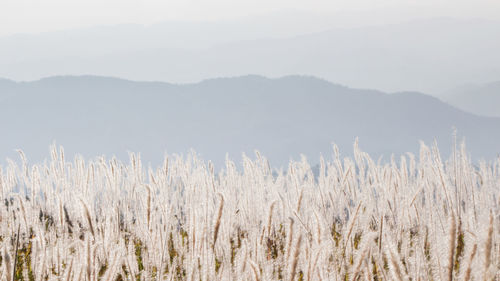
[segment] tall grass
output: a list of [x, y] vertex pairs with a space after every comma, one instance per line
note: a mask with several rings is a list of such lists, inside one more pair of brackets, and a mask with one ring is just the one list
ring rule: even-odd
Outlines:
[[314, 175], [310, 165], [306, 160], [291, 162], [286, 170], [273, 170], [266, 159], [259, 154], [253, 160], [244, 156], [241, 169], [228, 159], [224, 168], [216, 173], [213, 166], [192, 155], [185, 158], [174, 156], [167, 157], [161, 167], [145, 169], [138, 155], [132, 154], [128, 164], [112, 159], [101, 158], [91, 161], [76, 157], [71, 163], [65, 159], [63, 150], [53, 148], [51, 159], [42, 164], [30, 165], [21, 153], [22, 163], [0, 167], [0, 239], [1, 243], [0, 280], [298, 280], [500, 280], [500, 159], [474, 166], [463, 147], [448, 161], [442, 161], [437, 149], [422, 145], [419, 156], [408, 155], [382, 164], [376, 162], [355, 146], [354, 157], [342, 159], [335, 147], [332, 161], [321, 158], [318, 175]]

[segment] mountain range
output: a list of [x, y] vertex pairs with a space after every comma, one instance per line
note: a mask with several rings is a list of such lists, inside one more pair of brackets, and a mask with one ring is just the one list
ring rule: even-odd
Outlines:
[[491, 159], [500, 153], [500, 118], [484, 117], [464, 112], [433, 97], [416, 92], [384, 93], [380, 91], [350, 88], [308, 76], [290, 76], [274, 79], [250, 75], [238, 77], [213, 79], [191, 84], [172, 84], [161, 82], [137, 82], [114, 78], [94, 76], [57, 76], [30, 82], [17, 82], [0, 79], [0, 159], [18, 158], [14, 149], [22, 149], [31, 161], [40, 161], [48, 156], [48, 146], [54, 142], [65, 147], [67, 155], [82, 154], [86, 156], [105, 155], [127, 160], [127, 151], [140, 152], [144, 160], [151, 163], [160, 163], [165, 152], [187, 154], [192, 148], [205, 159], [213, 160], [217, 166], [223, 163], [226, 153], [233, 159], [239, 159], [242, 152], [252, 156], [255, 149], [266, 155], [274, 166], [284, 166], [291, 158], [298, 159], [302, 153], [312, 162], [317, 162], [320, 154], [330, 158], [333, 142], [338, 145], [343, 155], [351, 154], [355, 138], [359, 137], [361, 148], [377, 158], [390, 159], [391, 155], [409, 152], [418, 153], [420, 139], [430, 145], [436, 139], [445, 157], [452, 145], [453, 128], [457, 129], [459, 139], [465, 137], [467, 146], [474, 159]]
[[494, 82], [483, 84], [470, 84], [459, 87], [449, 91], [444, 96], [444, 100], [456, 107], [466, 111], [481, 115], [496, 117], [500, 117], [500, 81]]
[[465, 83], [483, 83], [497, 80], [500, 75], [500, 41], [496, 35], [500, 33], [500, 22], [487, 20], [442, 18], [415, 20], [393, 24], [325, 29], [328, 24], [326, 18], [317, 24], [307, 25], [308, 21], [297, 19], [298, 23], [289, 28], [278, 19], [267, 18], [260, 21], [209, 23], [189, 23], [169, 22], [151, 26], [123, 25], [112, 27], [102, 27], [27, 35], [17, 35], [0, 38], [0, 76], [18, 81], [28, 81], [56, 75], [83, 75], [88, 74], [117, 77], [142, 81], [163, 81], [177, 83], [192, 83], [214, 77], [231, 77], [256, 73], [269, 77], [278, 77], [295, 74], [307, 74], [353, 87], [377, 89], [389, 92], [412, 90], [435, 95]]

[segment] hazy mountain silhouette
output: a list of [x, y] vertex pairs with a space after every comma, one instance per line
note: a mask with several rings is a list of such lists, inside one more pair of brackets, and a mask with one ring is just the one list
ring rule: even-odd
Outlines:
[[181, 83], [190, 83], [213, 77], [237, 76], [255, 73], [270, 77], [298, 74], [312, 75], [354, 87], [379, 89], [391, 92], [405, 90], [413, 90], [433, 94], [440, 93], [465, 82], [481, 83], [497, 80], [500, 75], [500, 38], [495, 34], [500, 34], [500, 21], [440, 19], [418, 20], [399, 24], [337, 29], [315, 33], [310, 32], [315, 28], [292, 28], [308, 34], [297, 36], [287, 31], [286, 26], [280, 27], [280, 20], [273, 24], [271, 19], [263, 19], [261, 23], [252, 21], [256, 24], [226, 22], [216, 23], [166, 23], [149, 27], [130, 25], [32, 35], [23, 35], [0, 38], [0, 76], [17, 80], [32, 80], [60, 74], [79, 75], [91, 73], [97, 75], [119, 77], [135, 80], [148, 81], [154, 80]]
[[483, 84], [469, 84], [455, 89], [448, 92], [444, 99], [451, 104], [465, 111], [471, 112], [480, 115], [496, 117], [500, 117], [500, 81], [496, 82]]
[[344, 155], [350, 154], [355, 137], [359, 137], [361, 148], [375, 156], [395, 154], [418, 150], [420, 139], [430, 144], [436, 138], [445, 153], [452, 141], [452, 127], [456, 126], [460, 135], [466, 136], [468, 148], [476, 159], [482, 157], [490, 159], [500, 152], [500, 118], [481, 117], [460, 111], [432, 97], [412, 92], [389, 94], [371, 90], [352, 89], [310, 77], [292, 76], [275, 79], [253, 76], [214, 79], [195, 84], [178, 85], [156, 82], [135, 82], [119, 79], [90, 76], [76, 77], [54, 77], [32, 82], [10, 83], [0, 82], [0, 93], [11, 93], [0, 101], [0, 157], [17, 157], [13, 149], [22, 148], [32, 160], [39, 160], [48, 155], [48, 145], [55, 140], [66, 148], [68, 154], [79, 153], [88, 156], [103, 154], [127, 158], [127, 151], [141, 152], [145, 160], [158, 163], [165, 153], [185, 153], [192, 147], [205, 158], [221, 164], [227, 151], [232, 158], [239, 158], [242, 152], [253, 154], [254, 149], [258, 149], [271, 160], [272, 165], [284, 165], [291, 157], [298, 158], [301, 152], [314, 162], [321, 154], [332, 155], [331, 142], [337, 143]]

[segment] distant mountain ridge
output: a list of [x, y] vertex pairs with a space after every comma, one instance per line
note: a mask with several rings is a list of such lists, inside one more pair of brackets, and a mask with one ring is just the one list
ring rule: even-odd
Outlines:
[[242, 152], [252, 155], [257, 148], [276, 166], [285, 165], [292, 156], [296, 160], [300, 154], [306, 155], [312, 162], [316, 162], [320, 154], [327, 156], [332, 154], [331, 144], [336, 142], [344, 155], [351, 153], [354, 140], [359, 137], [361, 148], [376, 157], [383, 156], [386, 160], [394, 153], [417, 152], [420, 139], [431, 145], [435, 138], [446, 155], [452, 141], [452, 129], [456, 126], [459, 136], [465, 136], [469, 150], [475, 159], [495, 157], [500, 151], [500, 118], [486, 118], [463, 112], [435, 98], [415, 92], [388, 94], [379, 91], [348, 88], [312, 77], [290, 76], [274, 79], [252, 75], [239, 77], [213, 79], [194, 84], [172, 84], [160, 82], [137, 82], [120, 79], [92, 76], [53, 77], [31, 82], [0, 83], [0, 93], [10, 93], [6, 98], [0, 99], [0, 129], [3, 133], [0, 139], [0, 158], [16, 157], [15, 149], [22, 148], [33, 162], [48, 156], [48, 146], [54, 141], [64, 146], [68, 155], [80, 153], [86, 156], [104, 155], [127, 159], [127, 151], [141, 152], [144, 160], [159, 164], [164, 153], [187, 153], [191, 148], [220, 166], [227, 152], [232, 159], [240, 158]]
[[482, 84], [471, 84], [460, 87], [450, 91], [446, 95], [444, 99], [452, 105], [465, 111], [480, 115], [496, 117], [500, 117], [500, 81]]
[[0, 76], [20, 80], [31, 80], [58, 74], [80, 75], [90, 73], [102, 76], [112, 76], [135, 80], [154, 80], [178, 83], [189, 83], [213, 77], [238, 76], [255, 73], [270, 77], [279, 77], [294, 74], [307, 74], [359, 88], [374, 88], [389, 92], [412, 90], [433, 94], [439, 93], [463, 83], [482, 83], [500, 78], [500, 39], [493, 34], [500, 34], [500, 21], [437, 18], [366, 27], [321, 29], [315, 32], [313, 28], [305, 28], [303, 33], [270, 33], [265, 23], [234, 25], [228, 23], [214, 24], [168, 24], [148, 27], [128, 25], [74, 32], [70, 31], [36, 35], [16, 36], [0, 39]]

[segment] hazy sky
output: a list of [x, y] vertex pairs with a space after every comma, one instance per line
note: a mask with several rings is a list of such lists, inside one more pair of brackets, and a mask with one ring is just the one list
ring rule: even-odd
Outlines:
[[500, 1], [495, 0], [326, 0], [0, 0], [0, 35], [5, 35], [19, 33], [30, 33], [99, 25], [126, 23], [134, 23], [147, 24], [168, 20], [212, 20], [238, 18], [253, 15], [288, 10], [334, 13], [347, 11], [369, 13], [373, 16], [385, 17], [401, 14], [416, 17], [440, 16], [463, 17], [492, 18], [500, 19]]

